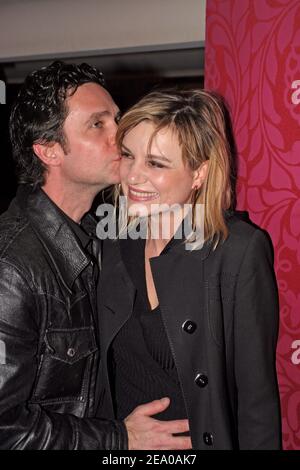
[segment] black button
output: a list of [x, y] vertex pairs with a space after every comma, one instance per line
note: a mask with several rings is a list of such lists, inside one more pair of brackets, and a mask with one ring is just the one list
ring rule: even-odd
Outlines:
[[190, 334], [194, 333], [194, 332], [197, 328], [197, 324], [194, 322], [190, 320], [186, 320], [183, 324], [182, 327], [183, 331]]
[[199, 373], [195, 378], [195, 382], [198, 386], [202, 388], [206, 386], [208, 383], [208, 377], [205, 375], [201, 373]]
[[213, 445], [213, 435], [211, 433], [207, 433], [207, 432], [203, 434], [203, 440], [205, 444], [209, 446]]

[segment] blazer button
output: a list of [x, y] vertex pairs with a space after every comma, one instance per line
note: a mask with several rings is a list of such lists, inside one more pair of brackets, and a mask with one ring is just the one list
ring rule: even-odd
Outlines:
[[208, 377], [205, 375], [201, 373], [198, 373], [195, 378], [195, 382], [199, 387], [204, 388], [208, 383]]
[[184, 331], [189, 334], [195, 333], [194, 332], [197, 328], [197, 324], [194, 322], [190, 320], [186, 320], [183, 324], [182, 327], [183, 331]]
[[76, 353], [75, 349], [71, 348], [70, 347], [67, 351], [67, 355], [72, 358], [73, 357], [74, 357]]
[[203, 440], [205, 444], [209, 446], [213, 445], [213, 435], [211, 433], [207, 433], [207, 432], [203, 434]]

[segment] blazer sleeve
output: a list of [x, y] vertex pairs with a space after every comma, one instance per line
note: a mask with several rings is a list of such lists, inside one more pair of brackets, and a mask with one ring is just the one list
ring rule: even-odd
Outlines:
[[35, 321], [37, 309], [32, 291], [25, 278], [20, 271], [8, 263], [0, 261], [0, 449], [4, 450], [13, 449], [21, 450], [25, 449], [38, 450], [42, 449], [69, 450], [124, 450], [128, 447], [126, 426], [121, 422], [90, 418], [79, 418], [70, 414], [63, 414], [52, 412], [43, 408], [42, 404], [30, 402], [31, 392], [34, 384], [38, 366], [36, 358], [37, 353], [39, 332]]
[[281, 449], [281, 441], [280, 405], [276, 371], [276, 347], [278, 334], [279, 316], [278, 294], [276, 280], [273, 265], [273, 252], [271, 244], [263, 231], [255, 230], [245, 252], [238, 277], [236, 291], [234, 321], [234, 363], [238, 402], [238, 436], [240, 449]]

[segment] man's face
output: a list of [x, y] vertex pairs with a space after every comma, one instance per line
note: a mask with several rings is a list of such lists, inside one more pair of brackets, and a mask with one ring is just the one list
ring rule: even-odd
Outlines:
[[119, 176], [120, 156], [116, 146], [115, 139], [119, 110], [109, 93], [102, 87], [95, 83], [88, 83], [79, 86], [75, 93], [67, 99], [68, 114], [63, 127], [67, 143], [67, 150], [62, 160], [61, 174], [66, 184], [76, 184], [85, 187], [93, 186], [99, 190], [119, 182]]

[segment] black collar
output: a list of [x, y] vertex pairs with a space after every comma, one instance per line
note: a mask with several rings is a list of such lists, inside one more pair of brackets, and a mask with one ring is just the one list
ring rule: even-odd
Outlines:
[[84, 249], [86, 249], [93, 237], [85, 231], [82, 224], [77, 223], [72, 219], [57, 206], [56, 205], [57, 208], [60, 212], [62, 216], [66, 221], [73, 231]]

